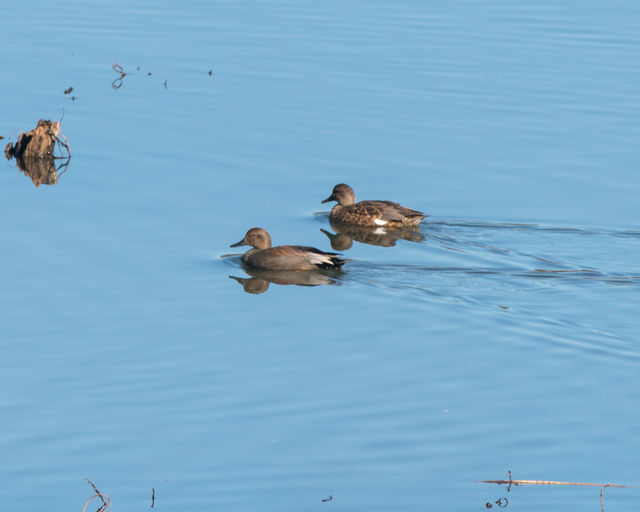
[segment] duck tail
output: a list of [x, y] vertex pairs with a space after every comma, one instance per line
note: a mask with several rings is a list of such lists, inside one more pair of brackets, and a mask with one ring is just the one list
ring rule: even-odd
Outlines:
[[344, 265], [345, 261], [340, 255], [336, 254], [329, 253], [325, 253], [323, 260], [318, 262], [314, 263], [316, 267], [323, 269], [334, 269], [339, 268]]
[[343, 267], [341, 266], [344, 265], [345, 261], [343, 258], [338, 255], [336, 255], [331, 257], [331, 259], [332, 267], [337, 268]]

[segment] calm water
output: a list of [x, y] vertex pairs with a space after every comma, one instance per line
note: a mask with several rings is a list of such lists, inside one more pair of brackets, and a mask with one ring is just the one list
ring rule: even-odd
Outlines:
[[[497, 487], [475, 481], [502, 478], [511, 469], [514, 478], [640, 485], [640, 178], [640, 59], [640, 7], [634, 3], [534, 2], [278, 2], [72, 2], [14, 4], [0, 34], [2, 74], [0, 134], [12, 142], [41, 118], [60, 119], [74, 157], [56, 185], [35, 185], [11, 162], [0, 164], [0, 454], [0, 503], [9, 511], [80, 510], [92, 491], [83, 478], [89, 478], [113, 500], [114, 510], [145, 510], [155, 487], [155, 510], [461, 510], [485, 510], [485, 504], [507, 496], [510, 510], [599, 510], [599, 488]], [[319, 274], [289, 286], [246, 274], [230, 245], [254, 225], [268, 228], [275, 242], [340, 248], [348, 261], [342, 273]], [[367, 244], [332, 230], [322, 201], [339, 181], [351, 184], [360, 199], [393, 199], [432, 215], [416, 236]], [[640, 494], [634, 488], [605, 490], [606, 510], [637, 510]], [[127, 73], [115, 91], [114, 61]]]

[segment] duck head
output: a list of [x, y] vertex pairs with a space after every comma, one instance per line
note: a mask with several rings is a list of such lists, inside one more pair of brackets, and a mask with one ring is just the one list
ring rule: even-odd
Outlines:
[[334, 187], [331, 195], [326, 199], [321, 202], [326, 203], [330, 201], [336, 201], [342, 206], [349, 206], [355, 204], [355, 193], [351, 187], [345, 184], [339, 184]]
[[271, 238], [267, 231], [262, 228], [256, 228], [258, 227], [248, 230], [244, 238], [238, 242], [231, 245], [230, 247], [236, 247], [240, 246], [247, 245], [251, 246], [257, 249], [267, 249], [271, 247]]

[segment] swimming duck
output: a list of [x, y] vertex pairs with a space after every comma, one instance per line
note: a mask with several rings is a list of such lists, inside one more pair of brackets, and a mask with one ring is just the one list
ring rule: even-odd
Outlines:
[[363, 226], [408, 227], [416, 227], [427, 216], [421, 212], [404, 207], [395, 202], [371, 200], [355, 202], [355, 195], [353, 189], [345, 184], [339, 184], [334, 187], [331, 195], [321, 202], [337, 201], [338, 204], [333, 207], [330, 214], [330, 220], [339, 223]]
[[245, 264], [258, 269], [267, 270], [309, 270], [321, 268], [338, 268], [344, 264], [344, 260], [338, 254], [324, 252], [312, 247], [287, 245], [271, 247], [271, 238], [267, 231], [261, 228], [251, 228], [246, 234], [244, 238], [229, 247], [235, 247], [246, 245], [253, 247], [243, 255], [242, 260]]

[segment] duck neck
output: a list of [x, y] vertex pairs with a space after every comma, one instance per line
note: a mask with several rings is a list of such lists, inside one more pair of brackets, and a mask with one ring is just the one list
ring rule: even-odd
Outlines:
[[242, 258], [245, 261], [252, 255], [257, 253], [261, 251], [261, 249], [258, 249], [253, 247], [246, 252], [245, 252]]

